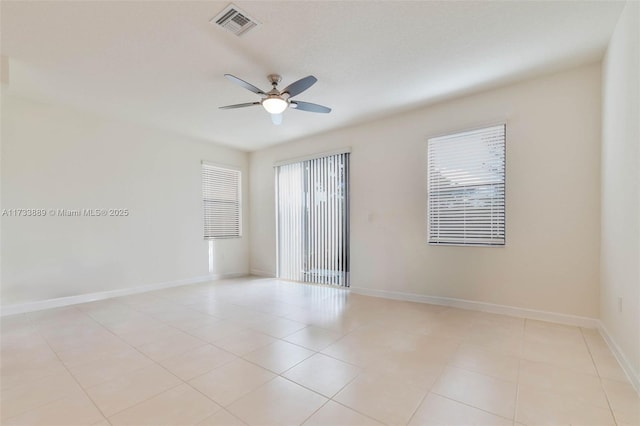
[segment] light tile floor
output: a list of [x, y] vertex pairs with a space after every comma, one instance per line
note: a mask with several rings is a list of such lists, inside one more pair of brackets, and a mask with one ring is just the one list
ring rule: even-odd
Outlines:
[[640, 400], [597, 331], [505, 316], [355, 295], [342, 289], [255, 278], [246, 278], [177, 288], [3, 318], [1, 325], [1, 424], [6, 425], [312, 425], [531, 425], [548, 424], [598, 425], [640, 425]]

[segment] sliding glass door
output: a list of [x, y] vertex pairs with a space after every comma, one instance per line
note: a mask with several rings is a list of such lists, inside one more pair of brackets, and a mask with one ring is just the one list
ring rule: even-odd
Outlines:
[[276, 173], [278, 243], [278, 277], [298, 281], [349, 286], [349, 153], [341, 153], [333, 155], [277, 166]]

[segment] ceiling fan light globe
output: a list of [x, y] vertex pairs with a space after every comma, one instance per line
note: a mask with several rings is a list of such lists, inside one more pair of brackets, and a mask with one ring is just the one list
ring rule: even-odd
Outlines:
[[288, 102], [283, 99], [279, 97], [269, 97], [262, 100], [262, 105], [266, 111], [272, 114], [279, 114], [283, 112], [288, 106]]

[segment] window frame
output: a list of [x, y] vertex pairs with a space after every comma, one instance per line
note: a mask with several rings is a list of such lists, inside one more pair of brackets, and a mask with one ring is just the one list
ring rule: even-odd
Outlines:
[[[226, 164], [223, 164], [202, 160], [200, 172], [201, 184], [202, 220], [203, 218], [202, 227], [204, 241], [224, 240], [229, 239], [242, 238], [243, 234], [243, 206], [242, 199], [243, 195], [242, 186], [242, 169], [239, 167]], [[205, 167], [221, 169], [222, 170], [237, 173], [237, 190], [238, 230], [237, 235], [221, 236], [207, 236], [206, 215], [205, 201], [208, 199], [205, 196], [204, 173]]]
[[[427, 137], [426, 161], [427, 187], [425, 192], [426, 196], [427, 230], [427, 245], [432, 246], [475, 247], [503, 248], [508, 246], [507, 239], [507, 151], [508, 125], [507, 121], [497, 121], [492, 123], [475, 126], [462, 129], [452, 130]], [[461, 134], [488, 129], [502, 125], [504, 134], [503, 149], [503, 159], [504, 163], [503, 178], [502, 184], [504, 189], [503, 202], [503, 221], [504, 225], [503, 234], [503, 243], [485, 243], [439, 242], [431, 242], [431, 235], [430, 204], [430, 182], [431, 176], [429, 162], [429, 140], [455, 136]]]

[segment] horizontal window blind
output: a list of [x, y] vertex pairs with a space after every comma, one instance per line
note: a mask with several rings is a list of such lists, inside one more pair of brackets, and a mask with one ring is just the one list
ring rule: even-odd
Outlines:
[[278, 235], [278, 277], [299, 281], [345, 286], [349, 286], [349, 255], [348, 238], [349, 230], [348, 197], [349, 153], [343, 153], [330, 156], [281, 165], [276, 168], [277, 213]]
[[506, 129], [504, 124], [481, 129], [428, 139], [428, 243], [435, 244], [478, 245], [505, 245], [505, 149]]
[[203, 209], [204, 219], [204, 239], [236, 238], [241, 236], [241, 172], [238, 170], [202, 163], [202, 172]]

